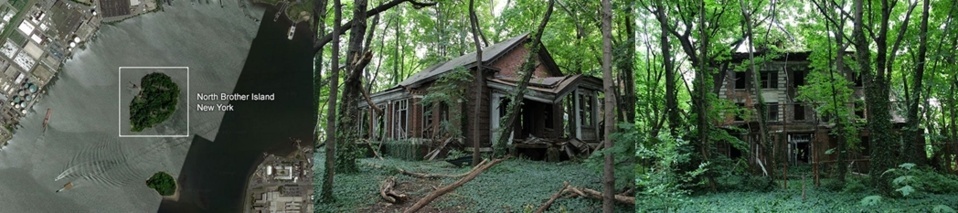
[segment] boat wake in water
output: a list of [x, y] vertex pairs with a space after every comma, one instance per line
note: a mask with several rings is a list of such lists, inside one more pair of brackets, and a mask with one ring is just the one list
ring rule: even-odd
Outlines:
[[[149, 175], [150, 171], [143, 171], [134, 165], [146, 162], [152, 162], [160, 157], [156, 153], [163, 153], [173, 147], [185, 145], [190, 141], [186, 140], [171, 140], [173, 139], [159, 143], [151, 144], [136, 150], [124, 150], [123, 142], [102, 142], [89, 146], [76, 154], [65, 169], [53, 181], [68, 180], [72, 183], [74, 188], [84, 185], [92, 185], [112, 187], [122, 186], [126, 184], [135, 183], [141, 183], [143, 175]], [[130, 155], [124, 153], [135, 153]]]

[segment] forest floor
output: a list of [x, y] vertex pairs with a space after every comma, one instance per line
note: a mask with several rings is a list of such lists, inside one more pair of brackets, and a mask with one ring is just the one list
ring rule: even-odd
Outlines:
[[[941, 205], [946, 206], [952, 210], [958, 209], [958, 193], [939, 192], [933, 193], [919, 190], [905, 198], [882, 196], [880, 200], [870, 205], [863, 203], [863, 198], [880, 194], [873, 188], [869, 187], [867, 177], [858, 175], [848, 175], [846, 184], [842, 187], [833, 187], [838, 185], [835, 179], [827, 178], [820, 179], [820, 186], [816, 186], [811, 178], [802, 179], [801, 176], [812, 177], [799, 173], [791, 174], [786, 189], [784, 180], [777, 180], [774, 188], [767, 191], [757, 190], [732, 190], [714, 193], [698, 193], [681, 199], [676, 202], [654, 202], [658, 207], [653, 208], [646, 204], [646, 209], [641, 210], [637, 207], [637, 212], [653, 212], [657, 211], [680, 212], [954, 212], [943, 209]], [[720, 184], [727, 185], [731, 182], [746, 183], [740, 180], [728, 181], [719, 180]], [[945, 190], [944, 187], [938, 187], [934, 190]], [[952, 176], [953, 180], [958, 180], [958, 177]], [[668, 203], [663, 205], [657, 203]]]
[[[601, 190], [601, 172], [589, 168], [581, 163], [567, 162], [553, 163], [513, 158], [497, 164], [455, 190], [436, 199], [419, 212], [531, 212], [540, 206], [563, 186], [563, 182], [567, 181], [574, 186]], [[410, 172], [453, 175], [467, 173], [471, 167], [459, 168], [442, 160], [430, 161], [407, 161], [388, 157], [382, 160], [375, 158], [364, 158], [359, 160], [360, 173], [351, 174], [335, 174], [334, 191], [337, 201], [331, 204], [320, 203], [316, 205], [316, 212], [400, 212], [437, 188], [455, 182], [459, 178], [422, 179], [399, 174], [392, 169], [400, 168]], [[577, 197], [575, 198], [559, 198], [552, 206], [548, 212], [601, 212], [601, 201], [588, 198]], [[385, 202], [379, 195], [379, 187], [383, 180], [391, 176], [395, 177], [397, 184], [395, 190], [410, 196], [404, 204], [396, 205]], [[317, 181], [316, 188], [318, 197], [322, 179], [324, 152], [317, 152], [315, 161]], [[633, 206], [617, 205], [617, 212], [632, 212]]]
[[811, 187], [806, 190], [804, 200], [801, 189], [792, 189], [786, 190], [780, 189], [769, 192], [737, 192], [715, 193], [689, 197], [676, 208], [677, 212], [932, 212], [937, 205], [946, 205], [953, 209], [958, 209], [958, 195], [932, 194], [915, 195], [909, 198], [892, 198], [884, 197], [877, 204], [870, 206], [862, 205], [861, 200], [865, 197], [878, 194], [871, 192], [840, 192]]

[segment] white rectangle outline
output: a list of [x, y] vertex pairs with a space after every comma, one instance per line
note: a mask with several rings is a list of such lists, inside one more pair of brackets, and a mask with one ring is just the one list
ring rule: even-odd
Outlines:
[[[166, 66], [168, 67], [161, 66], [155, 67], [133, 66], [119, 66], [118, 71], [118, 137], [143, 138], [169, 138], [188, 137], [191, 135], [190, 130], [190, 100], [189, 96], [190, 92], [190, 79], [189, 81], [190, 72], [189, 67], [184, 67], [182, 66], [178, 67]], [[187, 135], [123, 135], [122, 132], [122, 110], [121, 112], [122, 106], [121, 94], [122, 82], [122, 71], [124, 68], [131, 69], [186, 69], [187, 73], [187, 96], [186, 98], [187, 102], [186, 106], [187, 114]]]

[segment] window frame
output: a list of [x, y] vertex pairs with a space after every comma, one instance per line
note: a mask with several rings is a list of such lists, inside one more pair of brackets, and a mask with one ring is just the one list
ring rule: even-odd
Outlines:
[[[780, 114], [779, 104], [776, 102], [767, 102], [766, 104], [765, 102], [766, 116], [766, 120], [775, 122], [776, 121], [780, 121], [781, 117]], [[773, 116], [774, 114], [774, 118], [773, 120]]]
[[393, 107], [393, 117], [392, 121], [393, 125], [390, 131], [392, 133], [391, 136], [395, 139], [403, 139], [407, 138], [408, 134], [409, 114], [408, 104], [409, 98], [395, 101], [392, 103]]
[[777, 89], [778, 87], [778, 71], [760, 71], [761, 88], [764, 89]]
[[594, 110], [595, 106], [594, 100], [594, 96], [588, 92], [578, 94], [580, 99], [578, 108], [579, 114], [579, 122], [582, 128], [594, 128], [595, 124], [595, 115]]

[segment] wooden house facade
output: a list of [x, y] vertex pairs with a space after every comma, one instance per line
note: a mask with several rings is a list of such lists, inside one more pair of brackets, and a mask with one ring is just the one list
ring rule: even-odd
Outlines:
[[[484, 48], [482, 62], [485, 79], [475, 79], [476, 57], [475, 52], [433, 65], [412, 75], [398, 84], [386, 90], [370, 95], [370, 101], [360, 105], [364, 111], [363, 128], [365, 137], [372, 141], [409, 140], [425, 140], [437, 145], [450, 136], [437, 133], [444, 120], [461, 132], [460, 145], [471, 144], [475, 140], [479, 141], [483, 151], [489, 151], [500, 128], [500, 119], [505, 116], [508, 97], [516, 87], [521, 76], [519, 70], [530, 52], [528, 45], [530, 40], [527, 35], [520, 35]], [[601, 79], [583, 75], [564, 75], [560, 70], [545, 47], [540, 46], [533, 75], [528, 85], [513, 133], [509, 140], [510, 147], [547, 148], [564, 146], [570, 141], [581, 147], [601, 141], [599, 125]], [[454, 106], [423, 106], [422, 101], [439, 78], [462, 67], [473, 74], [473, 80], [467, 85], [460, 103]], [[369, 109], [369, 102], [374, 104], [384, 112], [376, 113]], [[480, 132], [474, 135], [473, 127], [478, 122]], [[460, 114], [461, 118], [452, 118], [449, 114]], [[480, 113], [476, 115], [477, 107]]]
[[[747, 53], [734, 53], [728, 62], [731, 66], [724, 71], [724, 78], [715, 78], [716, 85], [722, 85], [718, 91], [718, 98], [734, 103], [736, 109], [727, 109], [723, 121], [718, 125], [730, 129], [743, 129], [745, 133], [733, 131], [733, 135], [746, 142], [749, 150], [739, 150], [726, 143], [719, 143], [719, 151], [733, 158], [745, 157], [755, 172], [773, 172], [791, 165], [811, 164], [817, 175], [820, 168], [832, 168], [837, 160], [837, 155], [831, 154], [837, 146], [838, 136], [831, 133], [835, 123], [826, 118], [818, 117], [815, 108], [815, 104], [803, 102], [797, 99], [799, 86], [808, 85], [808, 76], [811, 71], [809, 58], [810, 52], [781, 53], [766, 62], [755, 64], [760, 76], [756, 76], [747, 68], [738, 70], [730, 67], [749, 65], [749, 57]], [[845, 103], [855, 115], [846, 121], [864, 124], [867, 111], [864, 105], [864, 83], [859, 75], [848, 68], [842, 73], [835, 72], [835, 78], [845, 78], [852, 82], [853, 97]], [[869, 134], [865, 128], [861, 128], [857, 136], [861, 141], [858, 147], [849, 147], [846, 152], [845, 165], [858, 172], [867, 172], [870, 157]], [[763, 146], [759, 144], [760, 134], [756, 105], [758, 100], [752, 81], [759, 83], [763, 100], [767, 108], [767, 133], [772, 143], [770, 156], [764, 156]], [[892, 109], [893, 122], [899, 129], [904, 123], [904, 119]], [[730, 111], [745, 109], [751, 115], [741, 116]], [[787, 165], [776, 164], [774, 159], [787, 159]], [[763, 55], [757, 52], [756, 57]]]

